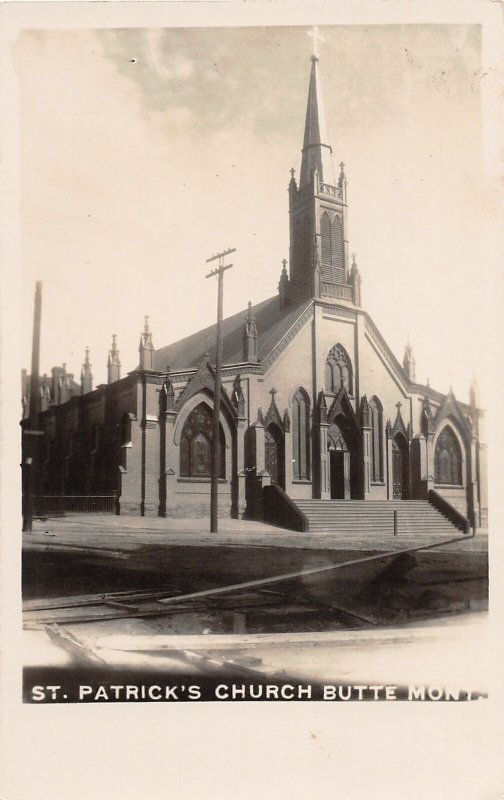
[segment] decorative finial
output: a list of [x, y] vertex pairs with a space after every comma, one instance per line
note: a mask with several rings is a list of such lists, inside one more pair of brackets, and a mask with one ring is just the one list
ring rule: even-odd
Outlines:
[[116, 349], [117, 334], [113, 334], [112, 337], [112, 349]]
[[282, 259], [283, 271], [286, 271], [287, 261], [285, 258], [283, 259]]
[[295, 173], [295, 169], [293, 168], [290, 169], [291, 179], [294, 180]]
[[352, 261], [352, 266], [356, 266], [356, 254], [354, 251], [351, 255]]
[[276, 402], [275, 401], [275, 395], [277, 392], [276, 388], [273, 387], [269, 392], [271, 394], [272, 398], [272, 403]]
[[256, 321], [255, 317], [252, 312], [252, 304], [250, 300], [248, 303], [248, 312], [245, 318], [244, 325], [244, 330], [243, 332], [245, 337], [249, 337], [251, 336], [257, 338], [257, 332]]
[[338, 187], [342, 190], [346, 182], [346, 177], [344, 169], [345, 165], [344, 162], [340, 162], [340, 172], [338, 180]]
[[146, 315], [144, 317], [144, 332], [145, 334], [149, 334], [150, 333], [149, 322], [149, 317], [150, 316]]
[[399, 402], [397, 404], [396, 402], [396, 407], [398, 410], [399, 413], [402, 405], [402, 404], [403, 403]]

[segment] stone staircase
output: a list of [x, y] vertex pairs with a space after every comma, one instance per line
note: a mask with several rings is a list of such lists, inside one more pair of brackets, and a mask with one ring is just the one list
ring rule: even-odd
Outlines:
[[438, 536], [445, 537], [461, 535], [463, 533], [456, 526], [427, 501], [421, 500], [399, 501], [327, 500], [313, 499], [311, 500], [294, 500], [295, 505], [307, 516], [310, 532], [328, 532], [339, 535], [360, 537], [390, 535], [394, 533], [394, 511], [397, 511], [397, 535], [412, 537], [423, 536], [434, 537]]

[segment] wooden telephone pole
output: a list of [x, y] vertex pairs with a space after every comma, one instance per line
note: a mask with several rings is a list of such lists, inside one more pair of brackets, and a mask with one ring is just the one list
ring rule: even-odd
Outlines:
[[32, 354], [30, 386], [29, 419], [29, 430], [23, 429], [23, 437], [22, 452], [23, 456], [24, 500], [23, 531], [28, 532], [32, 530], [34, 507], [34, 496], [38, 489], [39, 448], [37, 437], [42, 433], [38, 430], [39, 426], [40, 400], [39, 395], [39, 372], [40, 350], [42, 291], [42, 282], [37, 281], [35, 291]]
[[222, 348], [223, 289], [223, 275], [225, 271], [231, 268], [233, 264], [224, 265], [224, 260], [227, 255], [236, 252], [236, 248], [230, 248], [213, 256], [205, 261], [208, 263], [218, 259], [219, 265], [208, 274], [206, 278], [217, 276], [218, 282], [217, 324], [216, 337], [215, 389], [214, 395], [212, 457], [211, 466], [211, 492], [210, 515], [210, 532], [218, 533], [218, 483], [220, 471], [220, 410], [221, 388]]

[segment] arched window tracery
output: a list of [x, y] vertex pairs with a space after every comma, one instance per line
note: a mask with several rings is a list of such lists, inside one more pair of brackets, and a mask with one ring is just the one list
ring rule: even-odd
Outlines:
[[293, 399], [292, 417], [293, 447], [293, 476], [295, 480], [310, 480], [310, 402], [307, 393], [300, 387], [296, 392]]
[[353, 393], [353, 371], [350, 359], [346, 351], [341, 344], [337, 343], [331, 350], [328, 355], [326, 362], [325, 374], [326, 380], [326, 392], [337, 393], [342, 385], [351, 396]]
[[[202, 402], [188, 415], [183, 427], [180, 442], [180, 476], [194, 478], [211, 478], [211, 458], [213, 438], [213, 431], [212, 412], [206, 403]], [[220, 426], [219, 435], [220, 456], [219, 473], [219, 478], [225, 478], [225, 441], [222, 426]]]
[[348, 447], [343, 433], [339, 425], [334, 422], [329, 426], [327, 435], [329, 451], [343, 451], [348, 452]]
[[453, 430], [447, 425], [440, 434], [437, 440], [435, 450], [435, 483], [446, 485], [462, 485], [462, 454], [459, 442]]

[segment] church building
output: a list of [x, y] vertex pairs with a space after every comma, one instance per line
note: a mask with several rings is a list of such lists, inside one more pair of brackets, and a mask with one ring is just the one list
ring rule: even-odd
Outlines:
[[367, 504], [369, 509], [430, 505], [464, 531], [487, 526], [486, 451], [483, 439], [483, 413], [478, 407], [476, 385], [471, 385], [468, 404], [416, 382], [413, 351], [409, 343], [400, 364], [361, 304], [361, 277], [355, 256], [350, 256], [347, 229], [349, 202], [344, 163], [335, 169], [324, 118], [318, 56], [312, 58], [300, 172], [291, 171], [289, 190], [290, 261], [284, 261], [276, 294], [224, 320], [219, 442], [213, 442], [212, 414], [215, 382], [215, 325], [156, 350], [147, 317], [140, 339], [138, 367], [123, 378], [116, 337], [109, 352], [108, 383], [93, 389], [88, 351], [82, 369], [80, 386], [59, 367], [40, 387], [42, 437], [39, 495], [116, 495], [117, 513], [167, 517], [191, 517], [209, 515], [211, 454], [215, 446], [220, 452], [219, 515], [275, 520], [275, 508], [286, 525], [313, 531], [317, 507], [335, 511]]

